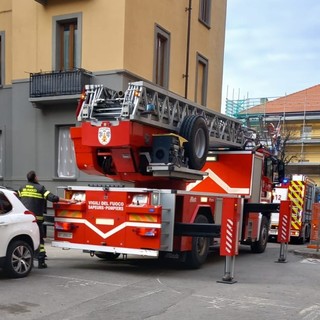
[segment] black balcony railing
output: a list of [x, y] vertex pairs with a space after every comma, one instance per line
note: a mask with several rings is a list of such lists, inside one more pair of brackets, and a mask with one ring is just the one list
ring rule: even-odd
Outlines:
[[54, 96], [73, 95], [80, 94], [85, 84], [91, 84], [92, 73], [83, 69], [75, 69], [73, 70], [59, 71], [45, 72], [35, 73], [31, 73], [30, 78], [30, 92], [29, 94], [30, 98], [52, 97]]

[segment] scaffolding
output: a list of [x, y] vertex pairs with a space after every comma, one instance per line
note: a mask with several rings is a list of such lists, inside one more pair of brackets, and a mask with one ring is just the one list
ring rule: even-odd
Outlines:
[[225, 111], [227, 115], [242, 120], [243, 124], [256, 131], [260, 142], [269, 148], [275, 148], [279, 147], [277, 138], [281, 133], [281, 138], [285, 137], [290, 130], [292, 134], [287, 142], [286, 151], [287, 156], [292, 158], [287, 168], [289, 172], [296, 174], [305, 174], [311, 176], [320, 184], [319, 174], [320, 162], [320, 85], [315, 86], [289, 95], [281, 97], [254, 98], [234, 99], [226, 99]]
[[226, 109], [226, 115], [237, 118], [241, 117], [242, 113], [249, 109], [253, 107], [260, 106], [262, 107], [260, 112], [264, 114], [266, 110], [262, 106], [266, 106], [266, 103], [272, 98], [251, 98], [239, 99], [235, 100], [226, 98], [226, 106], [225, 111]]
[[[267, 107], [269, 102], [276, 98], [248, 98], [236, 100], [226, 99], [226, 114], [229, 116], [234, 117], [242, 121], [243, 125], [255, 131], [257, 136], [256, 140], [266, 147], [276, 155], [279, 150], [279, 145], [277, 145], [277, 138], [279, 135], [281, 126], [280, 123], [282, 116], [283, 115], [273, 116], [272, 123], [268, 118]], [[254, 112], [251, 112], [252, 108], [254, 108]]]

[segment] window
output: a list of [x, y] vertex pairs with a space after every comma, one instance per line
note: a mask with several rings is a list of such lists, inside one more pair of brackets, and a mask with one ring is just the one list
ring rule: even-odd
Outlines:
[[5, 50], [4, 46], [5, 42], [5, 34], [4, 32], [0, 32], [0, 86], [3, 85], [4, 85], [5, 81]]
[[80, 68], [80, 57], [81, 45], [80, 41], [81, 29], [81, 15], [80, 14], [76, 15], [70, 15], [59, 17], [55, 17], [53, 21], [54, 25], [54, 35], [53, 37], [55, 41], [53, 46], [55, 51], [54, 58], [54, 68], [57, 70], [71, 70], [76, 68]]
[[211, 0], [200, 0], [199, 17], [199, 21], [206, 25], [208, 27], [210, 27], [211, 19]]
[[73, 143], [70, 136], [70, 126], [57, 126], [57, 135], [58, 139], [57, 148], [58, 148], [57, 153], [57, 176], [61, 178], [76, 178], [76, 172], [75, 153]]
[[0, 214], [4, 214], [10, 212], [12, 210], [12, 206], [10, 202], [5, 195], [1, 192], [0, 193]]
[[169, 60], [170, 38], [170, 34], [166, 31], [158, 26], [155, 26], [155, 44], [154, 67], [154, 82], [157, 84], [166, 88], [168, 88], [169, 76]]
[[196, 75], [196, 83], [195, 98], [195, 102], [205, 106], [207, 101], [207, 95], [208, 75], [208, 60], [199, 54], [197, 54]]
[[311, 138], [312, 130], [312, 126], [310, 125], [304, 125], [306, 126], [302, 126], [301, 129], [301, 138], [304, 139], [309, 139]]

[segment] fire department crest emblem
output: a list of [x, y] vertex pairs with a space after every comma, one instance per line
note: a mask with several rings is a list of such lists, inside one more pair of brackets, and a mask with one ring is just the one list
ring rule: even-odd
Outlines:
[[110, 142], [111, 138], [111, 131], [109, 127], [100, 127], [98, 131], [98, 138], [99, 142], [103, 145], [107, 145]]

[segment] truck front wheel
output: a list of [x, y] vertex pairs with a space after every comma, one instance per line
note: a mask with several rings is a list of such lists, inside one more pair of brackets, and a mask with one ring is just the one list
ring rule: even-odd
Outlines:
[[265, 251], [267, 244], [268, 238], [268, 234], [269, 224], [268, 219], [264, 216], [263, 215], [261, 222], [261, 226], [260, 231], [259, 240], [252, 243], [251, 246], [251, 251], [254, 253], [261, 253]]

